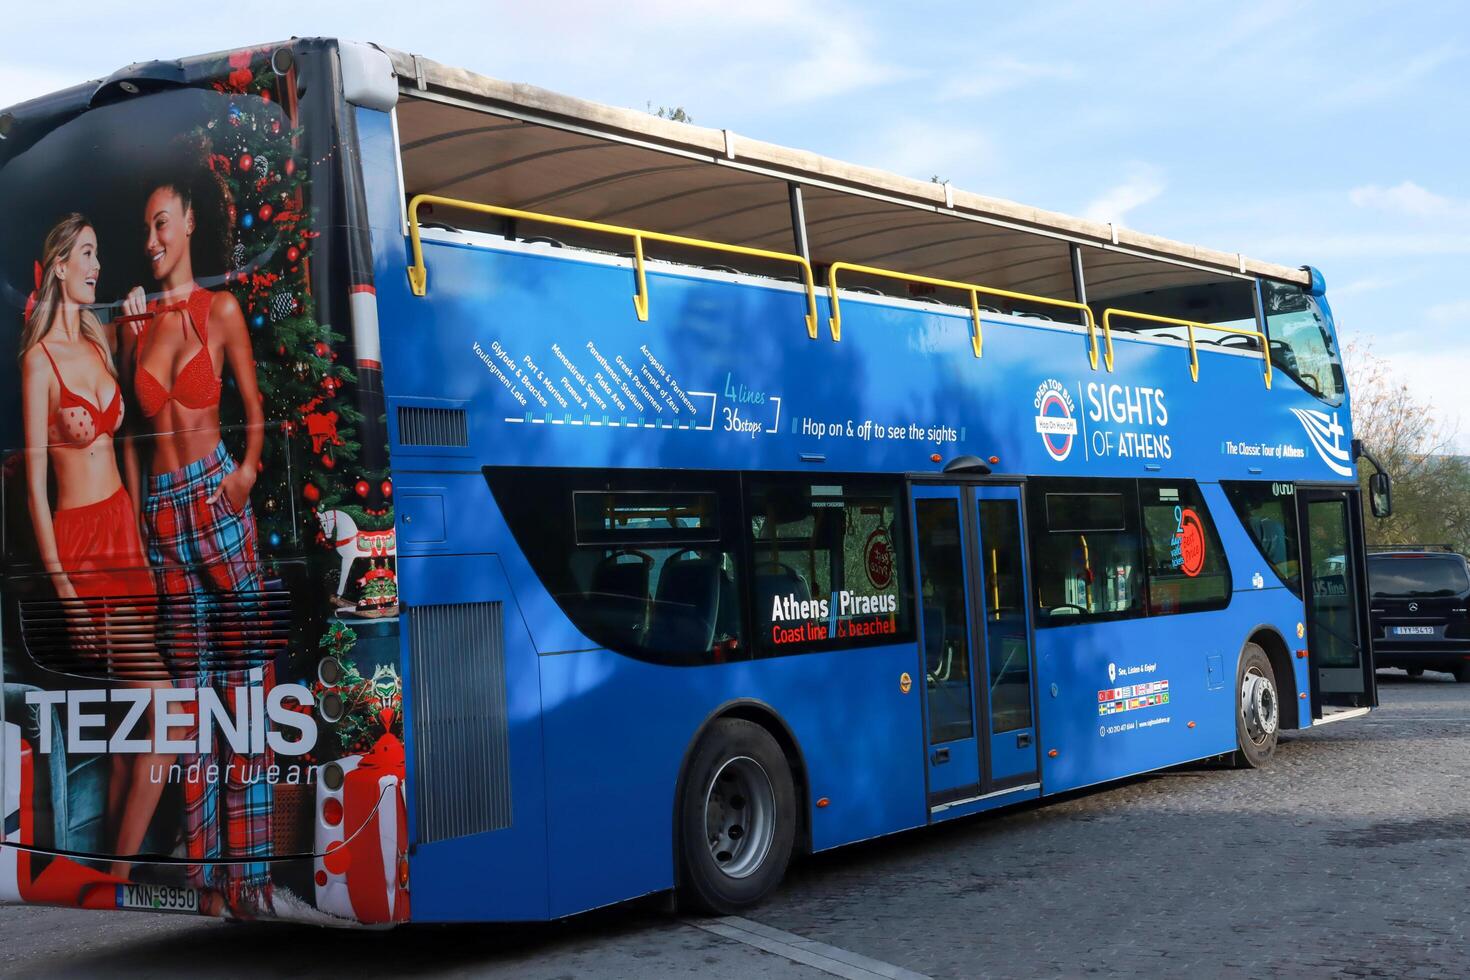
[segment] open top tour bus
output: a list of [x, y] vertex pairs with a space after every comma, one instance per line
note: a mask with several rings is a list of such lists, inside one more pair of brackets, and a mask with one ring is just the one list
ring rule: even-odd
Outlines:
[[550, 919], [665, 889], [709, 910], [747, 907], [777, 887], [791, 857], [1210, 756], [1265, 764], [1280, 732], [1351, 716], [1375, 704], [1349, 395], [1321, 275], [1210, 251], [481, 76], [369, 45], [314, 39], [144, 65], [0, 112], [0, 505], [3, 562], [0, 901], [342, 923]]

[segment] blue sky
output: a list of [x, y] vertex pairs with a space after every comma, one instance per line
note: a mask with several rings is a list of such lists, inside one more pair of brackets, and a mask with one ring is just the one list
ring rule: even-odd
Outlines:
[[1470, 277], [1463, 271], [1470, 258], [1470, 6], [1454, 2], [1405, 5], [1345, 2], [1215, 3], [779, 3], [766, 0], [591, 3], [443, 3], [391, 3], [326, 1], [304, 4], [290, 17], [252, 6], [151, 3], [145, 17], [136, 3], [54, 8], [33, 4], [7, 14], [9, 37], [0, 58], [0, 105], [112, 71], [126, 62], [193, 54], [294, 35], [329, 34], [379, 42], [492, 75], [623, 106], [683, 105], [698, 123], [923, 178], [938, 174], [958, 187], [1291, 265], [1310, 263], [1323, 269], [1344, 340], [1370, 345], [1419, 396], [1459, 423], [1459, 447], [1470, 452]]

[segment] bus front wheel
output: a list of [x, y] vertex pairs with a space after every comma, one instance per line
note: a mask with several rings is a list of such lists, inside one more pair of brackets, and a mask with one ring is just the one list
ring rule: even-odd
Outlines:
[[1237, 718], [1238, 747], [1233, 760], [1237, 768], [1259, 768], [1269, 762], [1277, 748], [1281, 706], [1272, 666], [1263, 648], [1254, 643], [1247, 643], [1242, 651], [1237, 680]]
[[796, 795], [790, 767], [781, 747], [766, 729], [745, 719], [723, 718], [714, 722], [695, 748], [683, 781], [680, 804], [681, 901], [710, 912], [726, 914], [751, 906], [769, 894], [782, 880], [793, 850], [796, 833]]

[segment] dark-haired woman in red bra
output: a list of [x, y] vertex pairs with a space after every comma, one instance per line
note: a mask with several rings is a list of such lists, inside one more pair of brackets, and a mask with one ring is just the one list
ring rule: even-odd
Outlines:
[[[20, 350], [29, 510], [41, 560], [74, 624], [77, 643], [87, 653], [107, 659], [106, 667], [131, 687], [169, 687], [168, 672], [153, 646], [152, 629], [155, 589], [134, 518], [134, 506], [118, 470], [113, 441], [124, 414], [121, 386], [115, 374], [110, 334], [91, 312], [100, 265], [96, 233], [83, 216], [72, 213], [52, 228], [45, 240], [35, 293], [27, 309]], [[172, 755], [113, 753], [107, 812], [113, 829], [112, 852], [120, 858], [138, 852], [163, 789], [163, 781], [152, 779], [153, 769], [167, 769]], [[144, 623], [125, 652], [99, 649], [97, 627], [116, 616], [121, 631], [130, 623]], [[48, 474], [55, 478], [56, 510], [48, 504]], [[112, 872], [126, 878], [127, 862], [117, 861]]]
[[[239, 303], [229, 291], [210, 292], [195, 282], [191, 243], [196, 227], [192, 196], [185, 180], [155, 186], [145, 204], [146, 250], [161, 291], [151, 303], [140, 286], [130, 292], [123, 307], [132, 328], [122, 331], [122, 362], [130, 377], [150, 456], [146, 500], [139, 499], [148, 553], [165, 599], [190, 596], [198, 640], [164, 647], [169, 667], [180, 687], [215, 687], [228, 704], [242, 687], [273, 687], [273, 665], [265, 659], [241, 668], [238, 651], [250, 654], [248, 636], [242, 642], [239, 624], [250, 620], [250, 605], [263, 587], [250, 494], [257, 476], [264, 437], [264, 419], [250, 339]], [[272, 790], [267, 782], [245, 776], [269, 768], [271, 754], [240, 755], [220, 739], [196, 768], [190, 756], [185, 771], [206, 772], [217, 759], [219, 780], [184, 782], [184, 834], [186, 856], [200, 862], [224, 858], [238, 862], [223, 866], [200, 863], [189, 865], [189, 881], [200, 888], [219, 888], [232, 907], [268, 905]], [[243, 402], [245, 451], [238, 465], [222, 443], [220, 408], [222, 373], [228, 367]], [[130, 486], [139, 487], [141, 476], [136, 449], [129, 440], [124, 451]], [[222, 659], [227, 647], [237, 655]]]

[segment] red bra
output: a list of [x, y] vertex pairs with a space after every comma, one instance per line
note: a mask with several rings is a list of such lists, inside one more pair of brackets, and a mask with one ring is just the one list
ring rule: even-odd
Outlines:
[[[150, 306], [152, 315], [143, 329], [134, 348], [135, 358], [135, 390], [140, 409], [145, 417], [153, 418], [172, 400], [189, 409], [202, 410], [219, 405], [222, 386], [220, 378], [216, 375], [208, 349], [207, 332], [208, 316], [214, 293], [203, 289], [195, 289], [185, 301], [165, 307]], [[182, 311], [184, 323], [182, 328], [186, 337], [191, 324], [202, 346], [199, 352], [186, 363], [175, 378], [172, 390], [168, 389], [140, 364], [142, 351], [150, 328], [163, 314]]]
[[[113, 435], [121, 425], [123, 407], [120, 386], [115, 386], [114, 396], [106, 409], [100, 409], [91, 402], [70, 390], [63, 379], [58, 367], [45, 344], [41, 341], [40, 346], [51, 365], [60, 389], [58, 408], [51, 418], [48, 435], [49, 445], [73, 448], [87, 448], [102, 434]], [[102, 350], [98, 349], [99, 359], [104, 357]]]

